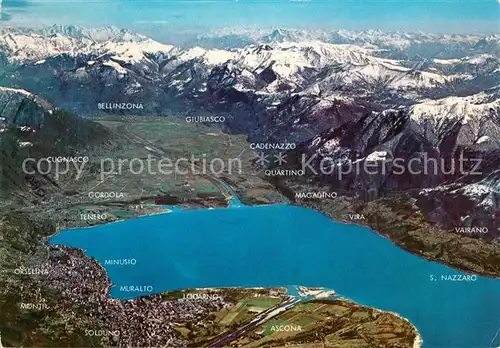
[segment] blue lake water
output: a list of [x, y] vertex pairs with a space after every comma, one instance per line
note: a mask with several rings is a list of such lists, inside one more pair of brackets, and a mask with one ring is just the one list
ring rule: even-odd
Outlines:
[[[155, 292], [175, 289], [201, 287], [239, 287], [300, 285], [328, 287], [335, 290], [342, 295], [362, 304], [396, 312], [407, 318], [416, 326], [424, 340], [423, 348], [486, 348], [492, 346], [492, 339], [500, 328], [500, 280], [480, 277], [474, 282], [458, 282], [439, 280], [441, 276], [463, 274], [440, 264], [430, 262], [406, 252], [369, 230], [359, 226], [336, 223], [314, 210], [288, 205], [276, 205], [251, 207], [237, 204], [229, 208], [190, 210], [177, 210], [168, 214], [149, 216], [88, 228], [65, 230], [51, 238], [50, 243], [85, 249], [86, 253], [105, 266], [113, 283], [112, 296], [118, 298], [133, 298], [150, 292], [120, 292], [120, 286], [152, 286]], [[132, 266], [105, 265], [105, 259], [136, 259], [137, 263]]]

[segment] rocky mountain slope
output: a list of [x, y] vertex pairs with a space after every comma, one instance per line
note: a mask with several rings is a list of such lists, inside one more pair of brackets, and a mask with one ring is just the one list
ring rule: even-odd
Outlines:
[[[11, 207], [27, 206], [42, 203], [47, 189], [59, 189], [58, 185], [50, 175], [28, 175], [23, 172], [23, 161], [27, 158], [40, 159], [49, 156], [75, 156], [90, 144], [102, 145], [107, 136], [106, 131], [96, 124], [60, 109], [52, 105], [42, 98], [24, 90], [0, 87], [0, 212]], [[46, 187], [40, 191], [41, 186]]]

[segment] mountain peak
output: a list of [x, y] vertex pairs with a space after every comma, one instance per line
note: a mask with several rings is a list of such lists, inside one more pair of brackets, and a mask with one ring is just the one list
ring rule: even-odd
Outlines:
[[290, 31], [285, 29], [279, 28], [275, 28], [268, 34], [262, 37], [262, 42], [267, 43], [280, 43], [290, 41], [296, 41], [296, 37], [293, 32]]

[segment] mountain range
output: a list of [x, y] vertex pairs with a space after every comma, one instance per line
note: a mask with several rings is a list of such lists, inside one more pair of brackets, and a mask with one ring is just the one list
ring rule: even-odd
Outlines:
[[[4, 28], [0, 31], [0, 84], [5, 87], [0, 93], [2, 99], [11, 98], [12, 89], [27, 90], [35, 98], [85, 117], [99, 116], [107, 113], [169, 116], [175, 113], [217, 113], [225, 116], [225, 129], [231, 132], [247, 134], [251, 141], [273, 143], [297, 143], [297, 148], [288, 155], [293, 158], [318, 155], [312, 166], [319, 167], [322, 158], [329, 158], [338, 163], [338, 168], [367, 160], [384, 167], [389, 156], [405, 160], [428, 158], [445, 163], [447, 167], [464, 156], [479, 160], [480, 175], [445, 173], [410, 175], [395, 175], [390, 169], [382, 174], [351, 173], [341, 180], [334, 175], [308, 175], [292, 180], [309, 185], [326, 186], [360, 202], [369, 202], [386, 197], [412, 202], [413, 209], [424, 215], [426, 223], [458, 235], [457, 227], [487, 227], [487, 233], [463, 236], [495, 244], [499, 242], [500, 162], [500, 35], [481, 36], [371, 31], [313, 31], [282, 29], [226, 29], [205, 33], [181, 47], [158, 42], [139, 34], [114, 28], [89, 29], [73, 26], [55, 26], [36, 30]], [[1, 114], [5, 122], [19, 124], [27, 104], [15, 110], [7, 100]], [[130, 103], [144, 106], [135, 110], [103, 110], [97, 106], [101, 103]], [[489, 275], [500, 274], [500, 254], [496, 252], [482, 271]], [[287, 167], [301, 166], [298, 162], [291, 161]], [[466, 264], [457, 267], [467, 269]]]

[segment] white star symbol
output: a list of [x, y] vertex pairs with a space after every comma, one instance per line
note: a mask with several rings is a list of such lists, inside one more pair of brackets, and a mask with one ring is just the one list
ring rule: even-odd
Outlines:
[[268, 155], [264, 154], [266, 153], [261, 152], [260, 154], [256, 154], [257, 159], [256, 162], [258, 164], [262, 166], [264, 166], [269, 162]]
[[277, 163], [279, 164], [277, 165], [282, 165], [283, 163], [287, 163], [286, 159], [285, 159], [287, 155], [283, 153], [280, 152], [276, 155], [273, 156], [276, 158], [274, 162]]

